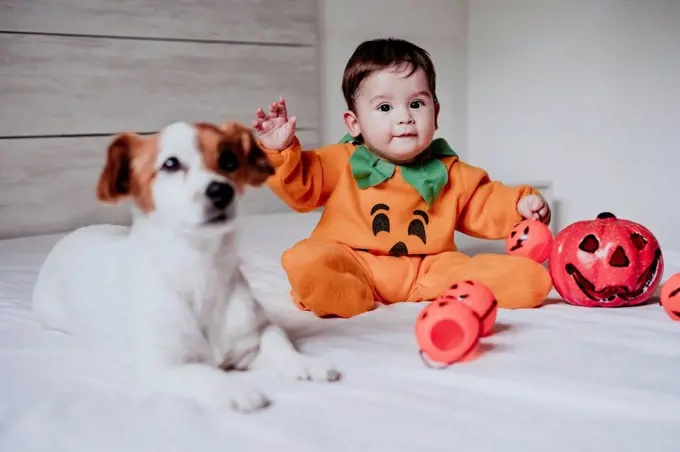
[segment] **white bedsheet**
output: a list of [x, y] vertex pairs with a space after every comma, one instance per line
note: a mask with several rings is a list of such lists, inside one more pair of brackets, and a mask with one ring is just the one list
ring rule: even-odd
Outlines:
[[8, 452], [33, 451], [233, 451], [416, 451], [560, 451], [680, 451], [680, 323], [671, 322], [657, 305], [611, 310], [578, 308], [555, 303], [540, 309], [498, 312], [499, 333], [483, 341], [484, 354], [474, 361], [442, 370], [427, 369], [419, 360], [412, 323], [423, 305], [401, 303], [348, 320], [321, 320], [295, 309], [289, 301], [287, 280], [279, 264], [279, 253], [312, 230], [316, 214], [250, 217], [244, 231], [243, 249], [247, 276], [273, 316], [290, 328], [304, 352], [328, 357], [345, 372], [343, 381], [331, 385], [283, 381], [269, 374], [253, 372], [229, 376], [261, 383], [275, 403], [266, 411], [250, 415], [231, 413], [211, 416], [184, 402], [160, 398], [142, 403], [137, 401], [124, 373], [111, 362], [85, 349], [68, 336], [41, 330], [30, 311], [30, 294], [39, 266], [58, 235], [0, 241], [0, 450]]

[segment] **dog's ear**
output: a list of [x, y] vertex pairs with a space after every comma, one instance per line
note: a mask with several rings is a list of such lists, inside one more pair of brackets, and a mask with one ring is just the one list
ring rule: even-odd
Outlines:
[[104, 167], [100, 175], [97, 187], [97, 198], [103, 202], [114, 203], [130, 195], [132, 171], [131, 165], [132, 151], [139, 139], [136, 134], [128, 132], [117, 134], [109, 145], [107, 152], [107, 159]]
[[250, 171], [254, 173], [256, 179], [262, 178], [261, 184], [270, 176], [274, 174], [275, 170], [271, 162], [262, 149], [258, 145], [252, 132], [248, 130], [244, 130], [241, 135], [241, 143]]
[[238, 172], [239, 174], [238, 178], [240, 182], [249, 185], [258, 186], [263, 184], [275, 171], [271, 162], [264, 152], [258, 145], [253, 130], [235, 121], [226, 121], [221, 124], [219, 128], [225, 135], [225, 142], [232, 151], [237, 154], [240, 165]]

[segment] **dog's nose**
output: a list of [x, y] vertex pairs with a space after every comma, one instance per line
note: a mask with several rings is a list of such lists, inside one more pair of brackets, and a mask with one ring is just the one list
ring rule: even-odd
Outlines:
[[210, 200], [215, 208], [219, 209], [223, 209], [227, 207], [232, 200], [234, 196], [234, 191], [232, 187], [227, 183], [215, 182], [213, 181], [207, 186], [206, 191], [206, 195]]

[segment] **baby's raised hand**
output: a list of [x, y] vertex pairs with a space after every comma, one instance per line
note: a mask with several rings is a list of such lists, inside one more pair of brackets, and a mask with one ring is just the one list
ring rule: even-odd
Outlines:
[[520, 199], [517, 205], [517, 211], [526, 219], [531, 219], [538, 220], [547, 225], [550, 225], [551, 215], [551, 211], [550, 207], [543, 197], [539, 195], [535, 195], [528, 195]]
[[269, 149], [280, 151], [285, 149], [291, 145], [295, 136], [296, 116], [288, 118], [287, 108], [284, 98], [280, 98], [279, 102], [274, 102], [270, 105], [268, 113], [265, 113], [262, 108], [257, 109], [256, 118], [252, 124], [254, 128], [258, 133], [263, 146]]

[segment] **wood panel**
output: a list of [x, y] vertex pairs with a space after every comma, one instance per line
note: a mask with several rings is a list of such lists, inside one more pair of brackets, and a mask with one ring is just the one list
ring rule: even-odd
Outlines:
[[218, 122], [227, 117], [250, 123], [258, 107], [264, 107], [281, 96], [286, 97], [293, 112], [298, 116], [300, 128], [316, 129], [318, 122], [318, 96], [315, 48], [183, 42], [144, 41], [55, 36], [0, 34], [0, 105], [0, 136], [26, 136], [107, 133], [121, 130], [154, 131], [175, 120], [197, 120]]
[[[127, 223], [129, 219], [128, 206], [110, 206], [99, 204], [95, 197], [95, 185], [105, 160], [106, 148], [111, 136], [100, 137], [8, 139], [0, 140], [0, 238], [6, 238], [64, 231], [83, 225], [102, 222]], [[250, 190], [247, 195], [246, 213], [286, 211], [287, 207], [266, 188]], [[298, 133], [299, 137], [305, 147], [317, 146], [317, 133], [308, 131]]]
[[154, 38], [249, 41], [256, 42], [314, 44], [316, 40], [317, 0], [129, 0], [123, 1], [97, 0], [0, 0], [0, 30], [24, 32], [122, 36]]

